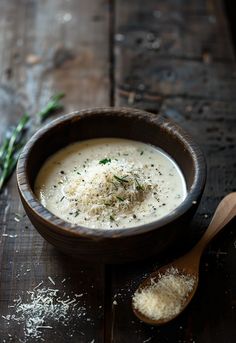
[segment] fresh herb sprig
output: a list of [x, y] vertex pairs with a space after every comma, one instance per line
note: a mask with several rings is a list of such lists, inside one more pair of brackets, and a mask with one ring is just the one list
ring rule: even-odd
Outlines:
[[[22, 148], [24, 144], [24, 131], [29, 120], [29, 116], [26, 112], [20, 120], [18, 124], [10, 133], [10, 135], [8, 131], [0, 147], [0, 191], [2, 190], [3, 186], [14, 170], [20, 153]], [[41, 122], [45, 120], [52, 112], [63, 107], [63, 106], [59, 101], [64, 97], [64, 93], [59, 93], [53, 96], [52, 96], [50, 100], [46, 106], [39, 112], [35, 115], [40, 119]]]
[[60, 101], [65, 95], [64, 93], [58, 93], [51, 97], [49, 101], [45, 107], [39, 112], [38, 112], [36, 116], [39, 118], [40, 122], [42, 122], [48, 118], [51, 113], [59, 109], [62, 109], [63, 107], [63, 106]]
[[13, 130], [9, 138], [7, 134], [0, 148], [0, 192], [3, 186], [6, 181], [10, 176], [15, 168], [21, 149], [24, 144], [23, 132], [29, 120], [29, 116], [26, 112], [20, 120], [18, 124]]

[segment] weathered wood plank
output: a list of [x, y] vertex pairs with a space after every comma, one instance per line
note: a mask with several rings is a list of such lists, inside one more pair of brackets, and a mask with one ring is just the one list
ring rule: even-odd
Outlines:
[[[49, 96], [58, 91], [66, 92], [64, 112], [68, 112], [83, 107], [109, 105], [110, 94], [109, 75], [109, 16], [107, 4], [102, 1], [54, 1], [44, 2], [28, 1], [1, 1], [0, 6], [0, 109], [0, 142], [4, 132], [9, 125], [17, 122], [24, 111], [29, 111], [32, 116], [33, 130], [35, 130], [35, 121], [32, 115], [47, 102]], [[70, 328], [53, 322], [53, 330], [45, 330], [42, 337], [48, 342], [103, 342], [104, 267], [100, 266], [88, 266], [61, 255], [41, 238], [25, 216], [17, 193], [14, 175], [0, 197], [0, 216], [1, 220], [0, 235], [0, 342], [17, 342], [24, 341], [23, 326], [12, 320], [8, 322], [2, 315], [12, 314], [14, 302], [20, 295], [24, 301], [30, 296], [26, 294], [43, 280], [43, 286], [59, 289], [60, 294], [66, 293], [72, 297], [74, 293], [84, 295], [80, 298], [80, 304], [85, 307], [85, 317], [73, 316]], [[49, 276], [55, 281], [55, 288], [47, 277]], [[26, 342], [36, 342], [33, 337]], [[20, 213], [20, 220], [15, 214]]]
[[131, 295], [142, 278], [153, 269], [185, 251], [194, 244], [206, 227], [219, 200], [228, 192], [236, 190], [236, 166], [235, 162], [236, 146], [236, 121], [235, 110], [236, 104], [234, 96], [236, 85], [234, 56], [227, 25], [220, 1], [186, 1], [182, 0], [148, 1], [144, 6], [142, 1], [132, 1], [128, 3], [122, 0], [117, 0], [116, 5], [116, 36], [114, 53], [116, 64], [115, 89], [115, 104], [143, 108], [156, 113], [160, 113], [174, 120], [189, 131], [205, 152], [208, 166], [208, 179], [203, 199], [199, 209], [189, 228], [189, 236], [166, 256], [149, 261], [124, 267], [114, 267], [111, 274], [112, 283], [111, 292], [115, 301], [111, 309], [113, 318], [110, 330], [114, 343], [135, 342], [220, 342], [233, 342], [236, 335], [235, 327], [236, 313], [235, 305], [236, 297], [236, 276], [232, 261], [236, 258], [234, 222], [211, 244], [204, 256], [201, 267], [201, 282], [195, 298], [187, 310], [174, 322], [159, 328], [149, 327], [136, 320], [131, 309]]
[[[142, 107], [142, 103], [157, 103], [166, 97], [191, 97], [195, 99], [234, 100], [232, 93], [228, 92], [228, 88], [232, 88], [235, 81], [235, 68], [230, 37], [225, 23], [221, 23], [221, 7], [213, 1], [202, 2], [168, 1], [149, 1], [147, 6], [142, 6], [141, 2], [132, 3], [132, 11], [127, 11], [123, 1], [117, 3], [116, 45], [116, 104], [123, 105], [127, 104]], [[223, 68], [227, 60], [231, 67]]]
[[127, 9], [125, 1], [117, 2], [117, 8], [119, 12], [119, 16], [122, 20], [118, 19], [115, 40], [124, 54], [126, 50], [158, 58], [180, 59], [187, 60], [194, 60], [198, 61], [203, 59], [206, 61], [213, 58], [215, 60], [227, 60], [232, 61], [232, 54], [230, 49], [224, 49], [224, 43], [229, 41], [229, 35], [225, 32], [220, 30], [219, 19], [217, 15], [218, 8], [209, 1], [205, 1], [200, 3], [191, 1], [180, 2], [174, 1], [154, 1], [148, 1], [148, 6], [145, 6], [139, 1], [132, 5], [132, 14]]

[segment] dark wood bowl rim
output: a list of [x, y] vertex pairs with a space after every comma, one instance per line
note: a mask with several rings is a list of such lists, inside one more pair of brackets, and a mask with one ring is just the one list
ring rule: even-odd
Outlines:
[[[206, 175], [206, 165], [204, 156], [199, 147], [185, 131], [174, 122], [161, 116], [140, 110], [122, 107], [101, 107], [97, 108], [87, 109], [72, 112], [52, 121], [36, 132], [30, 139], [25, 146], [19, 158], [17, 166], [17, 183], [20, 194], [31, 210], [40, 220], [47, 227], [61, 235], [76, 237], [82, 237], [92, 239], [99, 239], [125, 237], [146, 233], [164, 226], [177, 219], [190, 209], [195, 203], [199, 197], [205, 185]], [[164, 217], [160, 219], [143, 225], [112, 230], [94, 229], [69, 223], [57, 217], [50, 212], [39, 202], [30, 186], [26, 170], [27, 160], [32, 148], [43, 135], [49, 130], [68, 121], [72, 122], [78, 120], [78, 117], [92, 116], [95, 114], [109, 115], [111, 113], [122, 116], [123, 114], [142, 117], [160, 124], [165, 129], [172, 133], [177, 139], [182, 141], [191, 153], [194, 163], [194, 181], [184, 201], [175, 209]]]

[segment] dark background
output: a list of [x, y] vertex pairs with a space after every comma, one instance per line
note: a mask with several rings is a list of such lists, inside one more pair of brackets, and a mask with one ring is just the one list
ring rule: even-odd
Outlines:
[[231, 30], [232, 39], [234, 44], [234, 49], [236, 49], [236, 2], [232, 0], [225, 0], [225, 6], [226, 14], [228, 18], [230, 30]]

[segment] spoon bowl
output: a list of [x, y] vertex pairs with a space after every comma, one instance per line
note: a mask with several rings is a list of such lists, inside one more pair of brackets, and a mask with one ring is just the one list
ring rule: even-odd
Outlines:
[[205, 248], [210, 241], [236, 214], [236, 192], [229, 194], [220, 202], [208, 227], [204, 234], [200, 240], [191, 251], [178, 259], [160, 268], [151, 274], [141, 283], [136, 292], [140, 292], [143, 290], [148, 288], [153, 282], [157, 283], [161, 276], [165, 274], [171, 268], [177, 269], [179, 274], [193, 277], [194, 283], [192, 290], [186, 296], [181, 305], [180, 311], [172, 316], [168, 316], [168, 318], [153, 319], [148, 317], [140, 311], [134, 306], [134, 301], [132, 304], [134, 314], [142, 321], [148, 324], [155, 325], [162, 325], [176, 318], [188, 305], [191, 301], [197, 289], [199, 280], [199, 267], [202, 254]]
[[[171, 267], [178, 269], [179, 273], [183, 275], [191, 275], [194, 279], [194, 285], [192, 289], [188, 294], [182, 305], [181, 310], [181, 312], [186, 308], [191, 301], [196, 291], [198, 286], [199, 278], [198, 271], [194, 270], [190, 271], [191, 270], [181, 269], [181, 267], [178, 263], [178, 260], [175, 260], [176, 263], [172, 263], [168, 264], [154, 272], [150, 274], [148, 278], [147, 278], [139, 285], [138, 290], [139, 291], [149, 287], [153, 281], [157, 283], [160, 278], [162, 274], [163, 276]], [[175, 319], [180, 313], [178, 313], [170, 317], [156, 320], [148, 317], [141, 312], [136, 308], [133, 305], [133, 311], [136, 316], [142, 321], [148, 324], [153, 325], [162, 325]]]

